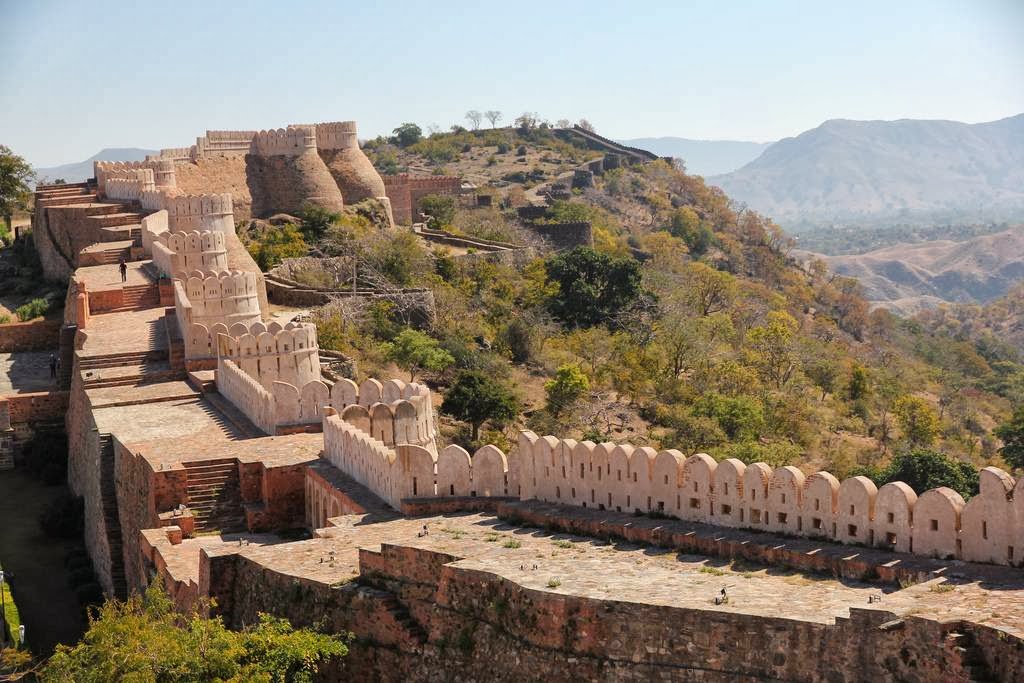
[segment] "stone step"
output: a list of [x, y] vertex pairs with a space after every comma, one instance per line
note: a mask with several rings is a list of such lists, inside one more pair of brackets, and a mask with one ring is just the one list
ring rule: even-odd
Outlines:
[[125, 212], [121, 212], [101, 214], [97, 215], [91, 215], [87, 218], [92, 224], [100, 228], [140, 224], [142, 217], [140, 214], [132, 212]]

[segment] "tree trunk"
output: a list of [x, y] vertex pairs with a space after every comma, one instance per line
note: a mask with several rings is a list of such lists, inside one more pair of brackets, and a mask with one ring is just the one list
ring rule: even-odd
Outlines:
[[471, 437], [472, 441], [476, 442], [479, 436], [479, 431], [481, 423], [476, 422], [471, 422]]

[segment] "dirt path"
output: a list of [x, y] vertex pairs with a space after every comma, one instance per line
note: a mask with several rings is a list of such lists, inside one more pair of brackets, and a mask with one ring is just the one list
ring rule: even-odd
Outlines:
[[85, 623], [75, 596], [67, 585], [64, 558], [74, 542], [50, 539], [42, 535], [37, 524], [38, 514], [49, 502], [60, 496], [65, 489], [60, 486], [46, 486], [19, 470], [0, 472], [0, 559], [5, 571], [12, 575], [11, 588], [26, 630], [26, 642], [38, 656], [49, 656], [56, 643], [75, 643], [84, 632]]

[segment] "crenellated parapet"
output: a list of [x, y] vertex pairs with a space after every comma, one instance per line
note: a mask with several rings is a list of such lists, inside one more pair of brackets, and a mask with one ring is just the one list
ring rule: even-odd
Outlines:
[[317, 148], [322, 151], [358, 148], [357, 125], [353, 120], [343, 122], [331, 122], [314, 124]]
[[108, 181], [115, 179], [125, 179], [143, 182], [143, 178], [148, 179], [154, 189], [165, 190], [171, 190], [176, 187], [176, 179], [173, 161], [157, 159], [148, 159], [144, 161], [127, 162], [94, 161], [94, 176], [96, 180], [98, 193], [100, 197], [108, 196]]
[[243, 156], [249, 153], [252, 141], [258, 131], [215, 131], [207, 130], [205, 136], [197, 138], [194, 148], [191, 152], [192, 160], [216, 157], [234, 157]]
[[[165, 231], [155, 237], [152, 241], [150, 247], [154, 265], [162, 275], [184, 280], [197, 271], [201, 273], [221, 273], [229, 270], [225, 233], [220, 231], [195, 231], [176, 233]], [[251, 274], [255, 286], [256, 276]]]
[[108, 198], [116, 200], [135, 202], [139, 202], [143, 192], [150, 192], [155, 190], [154, 175], [152, 169], [136, 169], [126, 172], [127, 177], [110, 177], [105, 180], [105, 193]]
[[435, 437], [437, 432], [434, 420], [432, 399], [429, 387], [416, 383], [406, 383], [397, 379], [390, 379], [383, 382], [370, 378], [357, 386], [352, 380], [340, 379], [330, 389], [330, 404], [346, 422], [353, 424], [388, 446], [406, 443], [423, 446], [433, 453], [437, 453]]
[[297, 156], [307, 152], [316, 152], [317, 140], [315, 127], [310, 125], [303, 125], [280, 129], [265, 130], [257, 132], [252, 139], [250, 154], [261, 156]]
[[159, 190], [142, 191], [139, 201], [143, 209], [154, 211], [167, 210], [168, 229], [172, 232], [209, 231], [234, 232], [234, 218], [232, 197], [229, 193], [215, 194], [189, 195], [170, 194]]
[[868, 478], [860, 476], [840, 481], [825, 471], [806, 476], [797, 468], [790, 466], [773, 469], [764, 463], [746, 465], [734, 458], [717, 462], [705, 453], [685, 457], [677, 451], [563, 439], [523, 432], [510, 468], [518, 473], [521, 498], [619, 511], [663, 514], [685, 520], [733, 528], [745, 528], [938, 557], [1001, 564], [1020, 564], [1024, 537], [1024, 480], [1015, 482], [1009, 474], [991, 466], [981, 471], [981, 492], [966, 503], [959, 494], [947, 488], [932, 489], [919, 496], [904, 482], [891, 482], [879, 488]]
[[186, 279], [175, 279], [174, 284], [175, 307], [181, 329], [189, 330], [195, 325], [203, 326], [208, 330], [218, 323], [230, 326], [237, 324], [249, 326], [259, 322], [261, 317], [258, 295], [258, 282], [255, 274], [241, 271], [214, 273], [195, 271]]

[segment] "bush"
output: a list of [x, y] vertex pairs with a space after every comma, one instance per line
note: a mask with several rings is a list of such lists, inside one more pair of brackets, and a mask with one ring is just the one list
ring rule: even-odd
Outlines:
[[527, 153], [527, 147], [524, 145], [520, 145], [517, 149], [516, 153], [518, 157], [519, 156], [525, 156]]
[[40, 528], [45, 535], [56, 538], [76, 538], [82, 535], [84, 527], [84, 500], [67, 493], [43, 509], [38, 518]]
[[442, 229], [452, 224], [455, 217], [455, 201], [453, 197], [446, 195], [440, 195], [433, 194], [424, 196], [420, 201], [419, 206], [420, 212], [430, 217], [426, 226], [432, 229]]
[[42, 316], [50, 309], [50, 303], [45, 299], [37, 298], [15, 309], [15, 313], [19, 320], [25, 322]]
[[3, 315], [0, 315], [0, 324], [7, 324], [11, 322], [11, 318], [10, 315], [5, 314], [1, 314]]
[[506, 143], [502, 142], [497, 145], [497, 154], [507, 154], [510, 150], [510, 145]]

